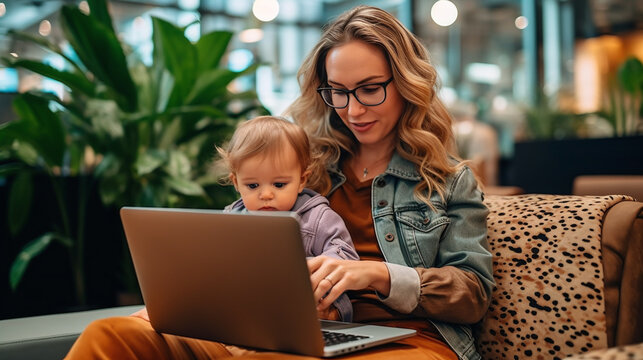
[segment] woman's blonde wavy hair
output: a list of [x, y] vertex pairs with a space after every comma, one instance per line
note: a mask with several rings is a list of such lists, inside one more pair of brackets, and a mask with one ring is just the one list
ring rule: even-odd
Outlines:
[[319, 86], [326, 86], [327, 76], [325, 65], [326, 56], [331, 49], [353, 40], [359, 40], [376, 46], [382, 49], [391, 68], [395, 86], [404, 99], [406, 105], [397, 126], [398, 142], [395, 149], [401, 156], [415, 164], [423, 180], [415, 189], [415, 197], [431, 206], [430, 195], [435, 190], [444, 201], [446, 178], [460, 167], [463, 162], [453, 162], [457, 157], [454, 152], [455, 147], [452, 129], [452, 120], [447, 110], [437, 96], [437, 72], [430, 62], [428, 52], [415, 36], [411, 33], [394, 17], [386, 11], [371, 6], [359, 6], [341, 15], [324, 29], [321, 39], [304, 61], [298, 73], [301, 94], [285, 112], [310, 135], [313, 156], [311, 168], [312, 172], [308, 186], [325, 195], [330, 191], [331, 183], [326, 167], [339, 162], [343, 155], [353, 156], [359, 143], [334, 110], [326, 105], [316, 91]]

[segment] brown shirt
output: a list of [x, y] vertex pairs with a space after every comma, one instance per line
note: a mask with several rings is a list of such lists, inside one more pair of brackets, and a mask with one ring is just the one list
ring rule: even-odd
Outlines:
[[[354, 322], [417, 318], [427, 318], [456, 323], [473, 323], [480, 319], [487, 307], [488, 298], [481, 283], [475, 274], [450, 266], [438, 268], [416, 268], [420, 279], [420, 297], [418, 307], [410, 314], [403, 314], [388, 307], [380, 301], [375, 293], [367, 290], [349, 292], [354, 308]], [[349, 167], [345, 167], [343, 171], [347, 179], [345, 183], [329, 196], [330, 206], [344, 219], [361, 260], [374, 260], [385, 261], [376, 239], [373, 221], [371, 214], [371, 180], [362, 181], [355, 176]]]

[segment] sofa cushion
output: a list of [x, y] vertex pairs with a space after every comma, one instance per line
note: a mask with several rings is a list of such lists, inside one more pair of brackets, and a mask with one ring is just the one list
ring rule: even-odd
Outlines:
[[632, 198], [620, 196], [587, 197], [546, 195], [523, 195], [519, 196], [489, 196], [485, 201], [490, 210], [488, 221], [488, 236], [491, 251], [494, 256], [494, 277], [496, 282], [489, 311], [477, 328], [478, 351], [487, 359], [521, 358], [528, 357], [558, 359], [571, 355], [607, 347], [607, 342], [601, 245], [601, 234], [603, 215], [613, 204]]
[[643, 359], [643, 343], [638, 343], [625, 346], [620, 346], [604, 349], [592, 351], [587, 353], [565, 358], [565, 360], [624, 360]]

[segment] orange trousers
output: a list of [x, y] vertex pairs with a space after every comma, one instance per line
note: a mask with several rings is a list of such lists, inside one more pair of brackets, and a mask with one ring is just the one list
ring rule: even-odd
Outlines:
[[[310, 357], [267, 351], [256, 351], [209, 341], [159, 333], [154, 330], [149, 322], [137, 317], [115, 317], [94, 321], [84, 330], [72, 347], [65, 359], [69, 360], [78, 359], [182, 359], [290, 359], [295, 360], [314, 359]], [[412, 337], [352, 354], [338, 357], [334, 359], [368, 360], [409, 359], [457, 360], [457, 356], [432, 329], [417, 322], [389, 321], [381, 325], [398, 326], [417, 329], [418, 334]]]

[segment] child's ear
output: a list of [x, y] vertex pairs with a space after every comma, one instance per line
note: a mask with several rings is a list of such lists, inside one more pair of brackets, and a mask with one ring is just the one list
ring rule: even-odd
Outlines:
[[307, 180], [311, 174], [311, 170], [307, 170], [303, 172], [301, 176], [300, 183], [298, 191], [299, 192], [303, 191], [304, 187], [305, 188], [307, 181]]
[[234, 173], [230, 173], [229, 175], [229, 179], [230, 179], [236, 191], [239, 192], [239, 190], [236, 175]]

